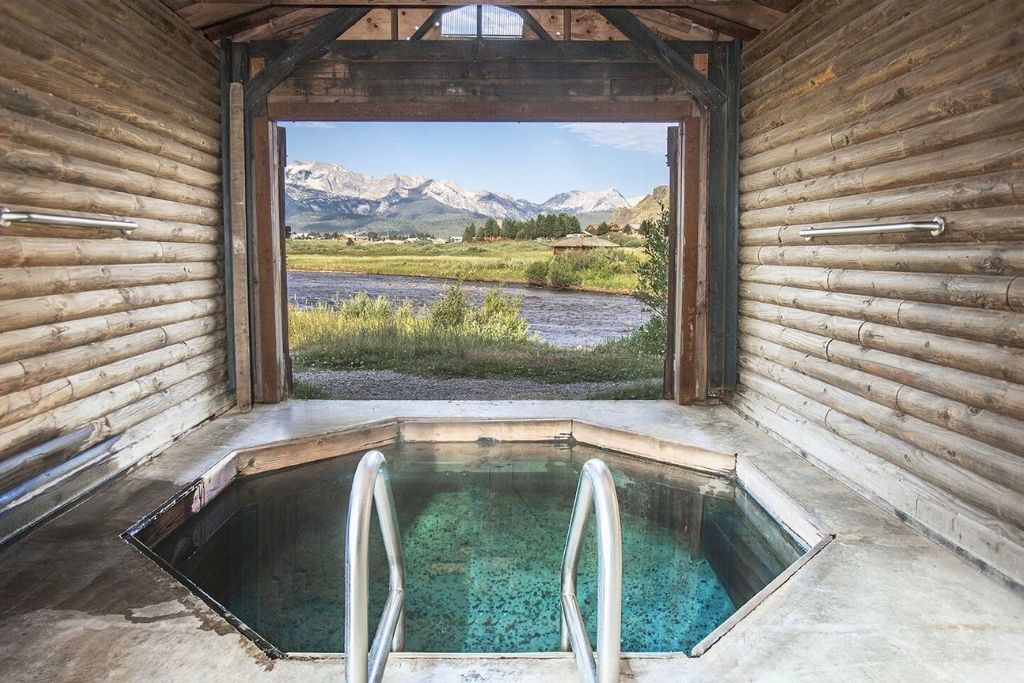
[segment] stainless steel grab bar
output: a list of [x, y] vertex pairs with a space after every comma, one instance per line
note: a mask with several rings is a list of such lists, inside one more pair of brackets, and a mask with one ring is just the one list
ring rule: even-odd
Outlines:
[[[385, 457], [378, 451], [369, 451], [362, 458], [354, 474], [349, 501], [345, 540], [345, 679], [347, 683], [377, 683], [381, 680], [390, 650], [399, 651], [404, 648], [404, 569], [402, 561], [401, 544], [389, 472]], [[368, 641], [368, 554], [371, 502], [375, 503], [389, 566], [389, 593], [371, 648]]]
[[120, 230], [129, 235], [133, 230], [139, 227], [135, 221], [124, 219], [107, 219], [29, 212], [17, 212], [3, 207], [0, 211], [0, 228], [7, 227], [12, 223], [22, 222], [79, 227], [111, 228]]
[[[573, 651], [581, 675], [586, 683], [616, 683], [619, 679], [621, 639], [622, 549], [619, 509], [613, 477], [606, 464], [598, 459], [590, 459], [582, 469], [563, 557], [561, 584], [561, 613], [560, 646], [562, 651]], [[598, 548], [598, 602], [597, 657], [591, 647], [578, 603], [576, 586], [579, 561], [589, 514], [592, 504], [595, 510]]]
[[928, 232], [933, 236], [938, 236], [943, 234], [945, 230], [945, 222], [943, 217], [938, 216], [929, 221], [893, 223], [883, 224], [869, 224], [822, 228], [813, 227], [801, 230], [799, 234], [809, 241], [815, 237], [832, 236], [843, 236], [873, 234], [900, 233], [905, 232]]

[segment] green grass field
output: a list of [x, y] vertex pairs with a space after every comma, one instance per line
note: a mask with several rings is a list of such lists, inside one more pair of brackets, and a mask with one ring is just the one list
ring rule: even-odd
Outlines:
[[[422, 243], [356, 243], [348, 246], [344, 240], [287, 240], [287, 265], [289, 269], [312, 271], [332, 271], [371, 274], [437, 277], [457, 280], [514, 283], [528, 283], [527, 269], [532, 262], [550, 262], [553, 257], [551, 248], [540, 242], [503, 240], [491, 242], [437, 245]], [[631, 293], [636, 285], [635, 267], [643, 257], [637, 249], [619, 248], [605, 254], [579, 259], [571, 264], [575, 274], [566, 288], [581, 290], [621, 293]]]

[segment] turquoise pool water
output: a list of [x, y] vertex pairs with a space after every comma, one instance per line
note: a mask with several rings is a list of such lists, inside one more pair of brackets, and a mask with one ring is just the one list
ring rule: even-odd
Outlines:
[[[406, 569], [406, 650], [425, 652], [544, 652], [558, 649], [560, 563], [580, 467], [591, 457], [602, 457], [615, 475], [622, 516], [623, 552], [623, 652], [687, 651], [801, 554], [803, 548], [730, 482], [589, 447], [559, 443], [475, 444], [431, 443], [383, 448], [391, 468]], [[339, 652], [343, 650], [343, 549], [345, 512], [357, 454], [237, 480], [199, 513], [171, 533], [153, 550], [174, 568], [280, 650], [295, 652]], [[594, 639], [596, 604], [595, 533], [591, 522], [580, 568], [580, 604]], [[387, 573], [382, 544], [374, 521], [371, 549], [371, 635], [386, 595]]]

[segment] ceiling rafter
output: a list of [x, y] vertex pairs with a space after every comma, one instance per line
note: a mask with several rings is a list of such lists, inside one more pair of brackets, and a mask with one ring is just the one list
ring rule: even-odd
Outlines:
[[[664, 0], [501, 0], [500, 6], [521, 16], [530, 32], [541, 40], [552, 40], [554, 30], [559, 29], [560, 40], [620, 40], [624, 37], [600, 16], [598, 10], [607, 7], [628, 7], [646, 25], [663, 37], [696, 40], [735, 38], [749, 40], [779, 21], [799, 0], [691, 0], [687, 2]], [[420, 11], [423, 15], [435, 7], [414, 4], [414, 0], [162, 0], [165, 4], [213, 41], [224, 38], [240, 41], [256, 39], [299, 39], [328, 14], [342, 7], [385, 10], [385, 18], [368, 27], [364, 25], [353, 38], [392, 40], [400, 33], [408, 38], [412, 25], [398, 30], [396, 15]], [[573, 9], [591, 16], [589, 28], [566, 33], [564, 25], [539, 20], [534, 10], [565, 12]], [[446, 8], [476, 4], [458, 1]]]

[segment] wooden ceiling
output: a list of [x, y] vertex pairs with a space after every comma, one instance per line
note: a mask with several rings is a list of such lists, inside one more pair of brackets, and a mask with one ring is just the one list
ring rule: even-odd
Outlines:
[[[536, 20], [539, 31], [525, 30], [525, 39], [538, 39], [540, 30], [555, 40], [626, 40], [593, 8], [601, 6], [629, 7], [649, 27], [663, 38], [673, 40], [749, 40], [776, 23], [801, 0], [700, 0], [686, 3], [657, 0], [501, 0], [501, 6], [522, 8]], [[306, 34], [325, 16], [340, 6], [373, 6], [372, 11], [341, 36], [341, 40], [408, 40], [432, 15], [438, 6], [427, 3], [395, 4], [395, 0], [209, 0], [162, 0], [167, 6], [214, 42], [227, 37], [235, 41], [272, 40], [295, 40]], [[423, 39], [440, 39], [436, 26], [424, 34]], [[476, 3], [455, 2], [445, 6]]]

